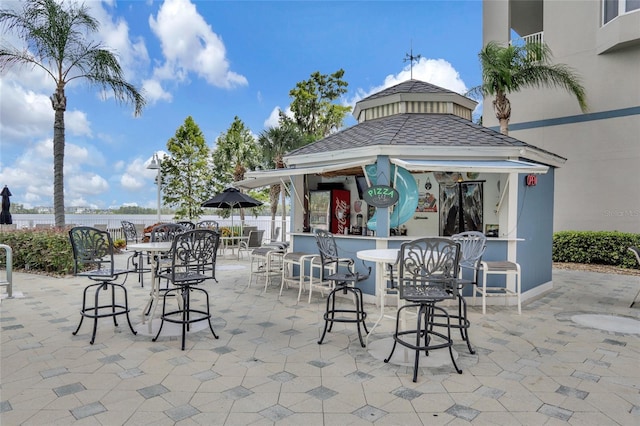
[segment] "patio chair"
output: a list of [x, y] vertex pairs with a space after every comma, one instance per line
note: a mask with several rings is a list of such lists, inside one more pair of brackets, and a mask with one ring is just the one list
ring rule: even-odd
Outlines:
[[250, 253], [254, 249], [262, 246], [264, 230], [250, 230], [248, 233], [248, 239], [240, 241], [238, 249], [238, 259], [240, 259], [243, 252]]
[[[368, 267], [368, 271], [365, 275], [355, 271], [354, 260], [349, 258], [341, 258], [333, 234], [323, 230], [316, 230], [315, 236], [319, 251], [321, 264], [320, 273], [320, 281], [332, 281], [334, 285], [326, 300], [326, 309], [323, 317], [325, 322], [324, 329], [318, 344], [322, 344], [327, 332], [331, 332], [334, 322], [351, 323], [356, 323], [358, 335], [362, 347], [366, 347], [361, 330], [361, 325], [367, 335], [366, 319], [367, 315], [364, 309], [362, 290], [354, 285], [367, 279], [371, 272], [371, 267]], [[353, 295], [355, 304], [354, 308], [336, 307], [336, 296], [340, 291], [346, 296], [349, 292]]]
[[[468, 285], [473, 285], [472, 289], [475, 294], [475, 288], [478, 284], [478, 273], [481, 267], [482, 257], [485, 251], [487, 238], [483, 233], [476, 231], [469, 231], [452, 235], [451, 239], [456, 242], [460, 243], [460, 256], [458, 278], [457, 282], [458, 314], [449, 316], [453, 319], [457, 319], [457, 326], [455, 323], [450, 327], [459, 328], [462, 338], [467, 344], [470, 353], [475, 355], [475, 350], [472, 348], [468, 334], [468, 330], [470, 326], [467, 314], [467, 306], [466, 301], [463, 295], [464, 288]], [[471, 279], [467, 280], [463, 279], [466, 271], [471, 274]]]
[[[213, 231], [204, 229], [196, 229], [177, 234], [173, 242], [171, 252], [171, 266], [160, 274], [160, 278], [164, 278], [172, 283], [173, 287], [164, 292], [161, 320], [160, 326], [156, 335], [152, 340], [156, 341], [160, 335], [165, 321], [180, 324], [182, 328], [182, 350], [185, 349], [186, 334], [190, 329], [190, 325], [195, 322], [206, 321], [215, 339], [219, 339], [212, 326], [208, 291], [197, 286], [212, 277], [204, 272], [211, 264], [219, 242], [219, 234]], [[191, 295], [196, 292], [201, 293], [204, 297], [204, 303], [205, 309], [196, 309], [191, 302]], [[177, 309], [167, 312], [166, 301], [168, 296], [178, 296], [181, 300]]]
[[196, 229], [196, 224], [190, 221], [178, 221], [177, 224], [182, 226], [185, 230], [191, 230]]
[[[165, 223], [163, 224], [159, 224], [152, 228], [150, 235], [151, 242], [161, 242], [174, 241], [176, 237], [186, 231], [183, 226], [175, 223]], [[157, 258], [155, 263], [156, 267], [156, 271], [153, 271], [155, 277], [159, 276], [162, 271], [170, 267], [171, 252], [162, 255]], [[165, 287], [162, 291], [167, 291]]]
[[[135, 270], [138, 274], [138, 281], [144, 288], [144, 273], [150, 271], [150, 268], [145, 268], [144, 264], [150, 265], [150, 260], [147, 254], [139, 251], [133, 251], [132, 255], [128, 257], [127, 263], [132, 265]], [[121, 224], [124, 237], [127, 244], [131, 242], [136, 243], [140, 242], [142, 240], [138, 236], [136, 226], [131, 222], [123, 220]]]
[[196, 229], [207, 229], [219, 231], [219, 224], [217, 221], [211, 220], [204, 220], [196, 223]]
[[[402, 243], [399, 254], [398, 287], [401, 299], [407, 302], [398, 309], [396, 319], [396, 327], [393, 336], [394, 342], [390, 355], [383, 362], [388, 363], [392, 356], [398, 343], [415, 351], [413, 382], [417, 381], [420, 356], [424, 355], [428, 356], [431, 350], [448, 348], [453, 365], [457, 373], [462, 374], [456, 363], [452, 348], [453, 344], [451, 336], [451, 322], [447, 311], [437, 304], [442, 301], [455, 299], [457, 291], [457, 278], [460, 254], [460, 244], [447, 238], [437, 237], [429, 237]], [[399, 328], [403, 321], [402, 316], [405, 309], [417, 309], [416, 328]], [[446, 319], [445, 323], [439, 323], [434, 319], [439, 317]]]
[[[109, 233], [92, 227], [73, 227], [69, 232], [69, 236], [74, 256], [74, 275], [85, 277], [94, 282], [86, 286], [83, 291], [82, 306], [80, 312], [81, 318], [77, 328], [72, 334], [76, 335], [80, 329], [85, 317], [94, 319], [93, 329], [90, 344], [94, 343], [97, 330], [97, 323], [99, 318], [112, 317], [115, 326], [118, 326], [116, 316], [125, 315], [129, 326], [133, 334], [137, 334], [130, 322], [127, 290], [124, 285], [129, 271], [125, 269], [119, 269], [115, 267], [113, 242]], [[116, 283], [117, 279], [122, 279], [122, 283]], [[94, 268], [87, 270], [88, 266]]]

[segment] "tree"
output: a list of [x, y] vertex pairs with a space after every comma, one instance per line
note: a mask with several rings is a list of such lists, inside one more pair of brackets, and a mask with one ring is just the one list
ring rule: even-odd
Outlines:
[[311, 74], [309, 79], [297, 83], [295, 88], [288, 93], [293, 99], [290, 107], [294, 115], [293, 119], [286, 116], [281, 112], [280, 117], [281, 125], [287, 126], [291, 122], [299, 129], [302, 134], [309, 137], [309, 142], [314, 141], [327, 136], [341, 127], [347, 114], [351, 111], [351, 107], [332, 103], [347, 91], [348, 83], [342, 79], [345, 71], [341, 69], [330, 75], [323, 75], [317, 71]]
[[579, 76], [569, 67], [563, 64], [550, 64], [552, 55], [548, 46], [543, 43], [527, 43], [523, 45], [511, 45], [504, 47], [495, 42], [490, 42], [478, 53], [482, 68], [482, 84], [471, 89], [467, 94], [482, 96], [495, 96], [493, 103], [494, 110], [500, 124], [500, 130], [502, 134], [508, 135], [508, 124], [511, 114], [511, 106], [507, 94], [529, 87], [557, 87], [565, 89], [576, 97], [582, 112], [587, 112], [587, 106], [585, 90], [581, 84]]
[[55, 90], [50, 98], [55, 115], [53, 128], [54, 184], [54, 205], [55, 225], [63, 228], [65, 224], [64, 201], [64, 172], [65, 130], [64, 117], [67, 101], [65, 94], [65, 85], [73, 80], [83, 79], [103, 90], [111, 89], [116, 100], [133, 104], [135, 116], [140, 115], [145, 103], [145, 99], [134, 86], [125, 81], [121, 67], [115, 54], [105, 48], [98, 42], [90, 41], [88, 36], [98, 30], [99, 22], [89, 14], [85, 5], [79, 5], [74, 2], [66, 3], [53, 0], [29, 0], [24, 3], [21, 13], [8, 9], [0, 9], [0, 23], [7, 30], [13, 32], [26, 43], [26, 48], [18, 48], [11, 46], [0, 46], [0, 70], [12, 66], [29, 66], [43, 70], [55, 83]]
[[[219, 192], [223, 190], [224, 186], [244, 179], [246, 170], [255, 169], [259, 162], [259, 154], [255, 138], [239, 117], [235, 116], [234, 120], [226, 133], [221, 134], [217, 140], [216, 147], [212, 155], [214, 168], [214, 172], [216, 183], [216, 191]], [[241, 208], [240, 213], [241, 219], [244, 220], [244, 212]]]
[[165, 204], [172, 207], [177, 207], [175, 211], [175, 219], [197, 220], [205, 211], [201, 204], [209, 198], [212, 193], [211, 184], [213, 177], [210, 160], [210, 151], [200, 129], [191, 116], [185, 119], [184, 124], [178, 128], [174, 136], [167, 141], [167, 149], [171, 155], [165, 157], [161, 164], [162, 172], [162, 185]]
[[[264, 164], [266, 168], [284, 168], [285, 164], [283, 160], [284, 155], [289, 151], [298, 148], [304, 144], [304, 139], [297, 129], [292, 126], [283, 126], [279, 127], [271, 127], [262, 132], [258, 139], [258, 144], [261, 149]], [[283, 217], [284, 215], [285, 193], [283, 184], [270, 185], [269, 195], [272, 224], [275, 224], [275, 217], [277, 212], [279, 195], [282, 195]], [[273, 225], [271, 229], [276, 229]]]

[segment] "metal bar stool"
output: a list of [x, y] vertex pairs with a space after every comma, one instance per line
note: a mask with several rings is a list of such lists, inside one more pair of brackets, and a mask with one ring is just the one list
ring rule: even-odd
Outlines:
[[[361, 325], [367, 335], [368, 331], [365, 321], [367, 315], [364, 310], [362, 290], [354, 285], [370, 276], [371, 266], [365, 275], [354, 271], [354, 263], [353, 259], [340, 258], [335, 240], [331, 233], [321, 230], [317, 230], [315, 235], [321, 258], [321, 266], [320, 281], [333, 281], [335, 286], [328, 296], [326, 302], [326, 309], [323, 317], [325, 322], [324, 329], [318, 344], [322, 344], [327, 331], [331, 332], [334, 322], [351, 323], [356, 323], [358, 335], [362, 347], [366, 346], [362, 336]], [[336, 307], [336, 296], [340, 291], [345, 295], [349, 293], [353, 295], [355, 304], [354, 308]], [[347, 266], [347, 271], [338, 270], [340, 264]], [[333, 272], [325, 275], [326, 268], [335, 268]]]

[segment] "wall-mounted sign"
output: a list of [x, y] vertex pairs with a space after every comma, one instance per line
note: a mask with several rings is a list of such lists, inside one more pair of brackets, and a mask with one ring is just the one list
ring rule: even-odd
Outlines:
[[537, 184], [537, 175], [533, 174], [530, 174], [526, 176], [525, 180], [526, 186], [536, 186]]
[[383, 185], [375, 185], [370, 187], [365, 191], [363, 193], [363, 199], [370, 205], [376, 207], [388, 207], [393, 205], [398, 202], [399, 196], [398, 191], [391, 187]]

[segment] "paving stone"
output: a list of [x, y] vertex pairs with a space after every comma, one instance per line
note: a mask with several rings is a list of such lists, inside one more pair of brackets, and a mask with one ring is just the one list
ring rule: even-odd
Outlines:
[[80, 420], [87, 417], [93, 416], [100, 413], [106, 412], [108, 410], [99, 402], [93, 402], [95, 403], [88, 404], [71, 410], [71, 414], [77, 419], [75, 420]]
[[423, 393], [419, 391], [412, 389], [404, 387], [400, 387], [392, 391], [391, 394], [410, 401], [422, 395]]
[[537, 411], [541, 413], [551, 417], [557, 418], [565, 422], [569, 420], [573, 414], [573, 411], [568, 410], [563, 408], [547, 404], [543, 404]]
[[292, 380], [299, 376], [296, 376], [296, 375], [286, 371], [283, 371], [269, 376], [269, 378], [275, 381], [281, 382], [284, 383]]
[[236, 350], [227, 346], [223, 346], [221, 347], [217, 347], [212, 350], [214, 352], [218, 354], [223, 355], [234, 351]]
[[463, 405], [454, 404], [454, 405], [445, 410], [446, 413], [456, 417], [461, 418], [470, 422], [474, 420], [480, 413], [480, 411], [474, 409]]
[[40, 371], [40, 375], [44, 378], [48, 378], [66, 374], [68, 373], [68, 369], [65, 367], [58, 367], [60, 368], [56, 368], [48, 370]]
[[318, 368], [323, 368], [333, 364], [333, 362], [322, 360], [312, 360], [307, 363]]
[[253, 394], [254, 392], [242, 386], [238, 386], [224, 391], [221, 393], [227, 397], [227, 398], [237, 400], [237, 399], [241, 399]]
[[287, 408], [280, 405], [275, 405], [260, 411], [259, 414], [265, 417], [274, 422], [277, 422], [286, 418], [296, 413]]
[[147, 399], [155, 397], [163, 394], [169, 392], [169, 390], [164, 386], [160, 384], [150, 386], [140, 389], [137, 390], [143, 397]]
[[60, 397], [78, 392], [80, 392], [86, 390], [85, 386], [78, 382], [79, 383], [75, 383], [62, 386], [53, 389], [53, 390], [59, 398]]
[[379, 420], [388, 414], [388, 412], [369, 405], [366, 405], [352, 412], [355, 415], [361, 418], [366, 421], [375, 422]]
[[323, 400], [329, 399], [338, 394], [338, 392], [323, 386], [322, 386], [315, 388], [308, 391], [306, 393], [318, 399]]
[[200, 413], [200, 410], [197, 409], [190, 405], [182, 405], [184, 406], [175, 407], [165, 411], [164, 412], [166, 415], [176, 422], [189, 418]]
[[4, 401], [0, 401], [0, 413], [7, 412], [12, 410], [12, 407], [8, 400], [7, 402], [6, 400]]
[[583, 400], [586, 399], [589, 394], [589, 392], [583, 391], [573, 388], [564, 386], [560, 386], [556, 391], [557, 393], [578, 398]]

